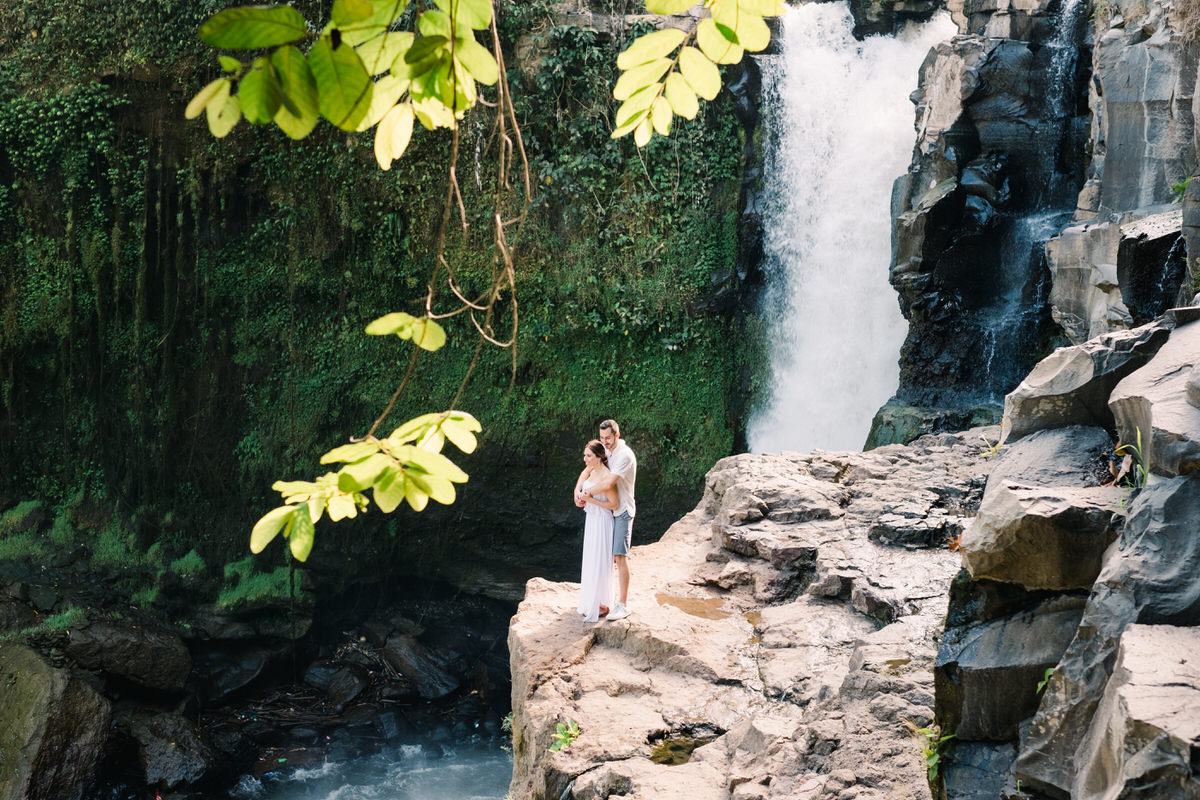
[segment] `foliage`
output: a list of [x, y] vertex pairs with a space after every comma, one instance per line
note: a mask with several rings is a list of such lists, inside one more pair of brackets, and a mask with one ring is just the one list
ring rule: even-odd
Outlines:
[[[221, 590], [217, 600], [217, 606], [223, 609], [234, 610], [266, 604], [282, 604], [292, 598], [293, 575], [289, 566], [280, 566], [269, 572], [259, 571], [252, 555], [243, 559], [226, 565], [224, 569], [225, 586]], [[296, 595], [308, 603], [307, 595], [298, 594]]]
[[1142, 439], [1140, 427], [1136, 431], [1135, 443], [1118, 444], [1114, 451], [1114, 455], [1119, 458], [1120, 462], [1111, 462], [1109, 467], [1113, 484], [1121, 484], [1134, 489], [1139, 489], [1145, 486], [1149, 478], [1149, 474], [1142, 448]]
[[932, 784], [938, 780], [941, 765], [948, 743], [955, 738], [954, 734], [942, 735], [939, 724], [933, 724], [927, 727], [918, 727], [909, 720], [903, 720], [904, 724], [919, 741], [926, 766], [928, 780]]
[[560, 722], [557, 724], [552, 743], [549, 749], [552, 752], [558, 752], [569, 747], [581, 734], [581, 730], [577, 722], [573, 719], [567, 718], [565, 722]]
[[1039, 696], [1043, 693], [1046, 687], [1055, 671], [1055, 667], [1048, 667], [1044, 672], [1043, 678], [1037, 683], [1036, 692]]
[[183, 556], [171, 562], [168, 569], [172, 573], [188, 579], [193, 579], [201, 576], [206, 569], [206, 565], [203, 559], [195, 549], [191, 549]]
[[1172, 185], [1173, 203], [1178, 204], [1182, 203], [1187, 191], [1189, 185], [1195, 176], [1189, 176], [1177, 182]]

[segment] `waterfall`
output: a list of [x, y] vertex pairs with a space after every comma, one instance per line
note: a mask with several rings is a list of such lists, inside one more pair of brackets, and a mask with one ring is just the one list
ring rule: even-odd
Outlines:
[[907, 329], [888, 279], [891, 223], [890, 202], [893, 180], [907, 170], [914, 142], [914, 110], [908, 95], [917, 87], [918, 68], [932, 46], [957, 32], [947, 15], [905, 30], [900, 36], [853, 39], [851, 14], [843, 4], [812, 3], [787, 11], [781, 28], [782, 55], [761, 57], [768, 136], [763, 201], [765, 291], [762, 312], [766, 324], [771, 374], [769, 394], [748, 424], [748, 442], [753, 453], [786, 449], [861, 449], [875, 411], [894, 393], [898, 382], [898, 353]]

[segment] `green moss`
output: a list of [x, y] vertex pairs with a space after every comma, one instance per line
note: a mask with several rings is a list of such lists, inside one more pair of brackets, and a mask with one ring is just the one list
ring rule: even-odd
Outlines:
[[185, 555], [171, 562], [168, 568], [170, 572], [187, 579], [194, 579], [203, 575], [206, 569], [206, 565], [203, 559], [196, 550], [192, 549]]
[[242, 560], [227, 564], [224, 569], [226, 586], [222, 588], [217, 600], [217, 607], [229, 610], [235, 610], [264, 605], [279, 605], [287, 603], [291, 596], [291, 572], [288, 566], [281, 566], [270, 572], [257, 571], [254, 556], [248, 556]]
[[39, 524], [44, 512], [42, 503], [35, 500], [29, 500], [20, 503], [0, 516], [0, 537], [7, 536], [32, 530]]
[[90, 542], [92, 564], [100, 567], [121, 568], [130, 568], [138, 566], [142, 560], [132, 546], [132, 534], [118, 521], [114, 520], [97, 534]]
[[0, 540], [0, 561], [5, 561], [25, 559], [36, 561], [44, 559], [48, 554], [45, 538], [31, 530], [7, 536]]

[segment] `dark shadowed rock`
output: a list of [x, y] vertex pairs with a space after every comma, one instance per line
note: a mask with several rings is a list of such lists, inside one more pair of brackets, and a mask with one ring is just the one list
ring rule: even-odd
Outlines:
[[324, 661], [312, 663], [304, 675], [304, 682], [323, 691], [333, 709], [339, 712], [351, 701], [357, 697], [370, 683], [366, 670], [358, 665]]
[[1004, 741], [1016, 739], [1019, 722], [1033, 715], [1038, 705], [1038, 683], [1044, 678], [1046, 669], [1054, 666], [1072, 639], [1083, 609], [1083, 597], [1064, 596], [1045, 601], [1028, 611], [978, 624], [948, 629], [940, 644], [935, 670], [937, 717], [947, 732], [954, 732], [959, 739]]
[[194, 726], [182, 716], [168, 713], [154, 714], [137, 713], [131, 716], [126, 723], [131, 735], [137, 743], [139, 756], [147, 785], [172, 789], [196, 783], [206, 776], [213, 757], [211, 751], [200, 739]]
[[382, 654], [389, 664], [413, 686], [421, 697], [432, 699], [445, 696], [459, 687], [460, 682], [439, 663], [436, 655], [428, 650], [414, 637], [404, 634], [396, 634], [389, 638]]
[[1087, 736], [1079, 749], [1079, 770], [1071, 795], [1074, 800], [1104, 800], [1108, 798], [1200, 798], [1200, 766], [1196, 760], [1200, 747], [1200, 629], [1160, 625], [1130, 625], [1122, 634], [1115, 664]]
[[124, 677], [146, 687], [167, 690], [182, 689], [191, 669], [191, 658], [188, 650], [178, 635], [160, 622], [148, 617], [139, 617], [122, 622], [96, 621], [70, 629], [66, 650], [68, 654], [86, 668]]
[[268, 642], [262, 644], [248, 645], [213, 643], [197, 644], [194, 649], [192, 682], [201, 696], [209, 703], [217, 704], [254, 682], [272, 665], [278, 662], [289, 653], [289, 644], [285, 642]]
[[1076, 425], [1036, 432], [1002, 448], [988, 477], [988, 485], [1011, 482], [1029, 486], [1060, 487], [1076, 487], [1093, 486], [1111, 480], [1106, 466], [1114, 447], [1112, 436], [1101, 427]]
[[1104, 566], [1090, 594], [1080, 626], [1050, 680], [1039, 709], [1023, 738], [1015, 773], [1029, 787], [1058, 796], [1067, 797], [1076, 779], [1075, 766], [1078, 748], [1089, 730], [1112, 670], [1120, 637], [1128, 625], [1135, 623], [1200, 626], [1200, 538], [1196, 534], [1196, 520], [1200, 518], [1200, 473], [1174, 478], [1154, 481], [1132, 502], [1129, 518], [1117, 542], [1105, 554]]
[[1176, 328], [1149, 363], [1121, 381], [1112, 392], [1109, 402], [1123, 443], [1130, 444], [1140, 443], [1144, 465], [1157, 474], [1172, 476], [1200, 470], [1200, 409], [1188, 402], [1188, 382], [1193, 370], [1200, 362], [1200, 324], [1193, 322]]
[[1132, 330], [1109, 333], [1079, 345], [1059, 349], [1040, 362], [1006, 398], [1003, 425], [1003, 439], [1012, 442], [1038, 430], [1075, 425], [1096, 425], [1106, 428], [1114, 427], [1113, 415], [1108, 406], [1109, 395], [1120, 380], [1144, 365], [1167, 340], [1172, 326], [1170, 320], [1160, 320]]
[[110, 703], [77, 674], [48, 664], [42, 656], [24, 645], [0, 642], [0, 799], [5, 800], [77, 800], [90, 785], [108, 736]]

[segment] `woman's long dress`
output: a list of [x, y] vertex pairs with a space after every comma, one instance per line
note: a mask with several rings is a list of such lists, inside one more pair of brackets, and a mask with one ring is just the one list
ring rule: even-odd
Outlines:
[[[598, 622], [600, 605], [611, 608], [613, 599], [612, 562], [613, 512], [589, 502], [585, 507], [585, 526], [582, 559], [580, 599], [577, 611], [589, 622]], [[583, 483], [583, 490], [587, 490], [596, 483], [591, 481]], [[595, 499], [607, 500], [603, 494]]]

